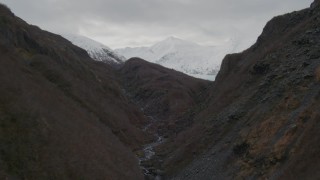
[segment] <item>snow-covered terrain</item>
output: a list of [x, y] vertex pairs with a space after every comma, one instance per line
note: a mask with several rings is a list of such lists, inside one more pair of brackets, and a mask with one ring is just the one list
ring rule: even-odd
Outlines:
[[115, 52], [124, 56], [128, 59], [132, 57], [139, 57], [146, 60], [150, 62], [156, 63], [166, 67], [174, 69], [195, 77], [210, 80], [214, 80], [220, 68], [220, 65], [222, 60], [226, 54], [233, 53], [241, 50], [247, 46], [243, 44], [232, 39], [221, 45], [217, 46], [204, 46], [188, 41], [183, 40], [175, 37], [170, 37], [150, 47], [143, 47], [131, 48], [129, 47], [121, 49], [116, 49]]
[[121, 55], [120, 55], [105, 45], [102, 44], [89, 38], [83, 36], [70, 34], [62, 34], [62, 36], [70, 41], [75, 45], [80, 47], [86, 50], [92, 59], [99, 61], [102, 61], [106, 63], [114, 65], [121, 64], [127, 59]]

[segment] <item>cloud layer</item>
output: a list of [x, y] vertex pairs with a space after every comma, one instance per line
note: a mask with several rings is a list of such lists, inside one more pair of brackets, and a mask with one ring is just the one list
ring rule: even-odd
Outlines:
[[201, 44], [208, 45], [213, 45], [222, 43], [230, 38], [235, 38], [241, 41], [253, 42], [261, 32], [266, 22], [274, 16], [308, 7], [313, 0], [233, 0], [89, 0], [26, 0], [22, 1], [14, 0], [2, 0], [2, 2], [10, 7], [14, 13], [32, 24], [37, 25], [44, 29], [57, 33], [68, 33], [79, 34], [87, 36], [103, 43], [113, 48], [129, 46], [144, 46], [152, 44], [169, 36], [175, 36]]

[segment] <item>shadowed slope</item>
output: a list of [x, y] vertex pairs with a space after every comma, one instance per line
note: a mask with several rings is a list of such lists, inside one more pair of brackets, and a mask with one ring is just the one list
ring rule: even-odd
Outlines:
[[136, 158], [129, 148], [136, 149], [144, 142], [144, 133], [137, 127], [145, 121], [143, 116], [122, 94], [121, 88], [116, 81], [112, 71], [108, 65], [93, 61], [84, 50], [80, 49], [61, 37], [41, 30], [35, 26], [31, 26], [15, 16], [9, 9], [1, 5], [0, 10], [0, 110], [0, 178], [5, 179], [11, 177], [25, 179], [142, 179], [142, 175]]
[[319, 160], [320, 147], [315, 143], [319, 140], [319, 100], [320, 86], [318, 76], [318, 70], [320, 66], [320, 41], [319, 37], [320, 17], [319, 4], [317, 0], [311, 8], [277, 17], [268, 22], [256, 44], [244, 52], [237, 54], [227, 55], [223, 61], [221, 69], [209, 93], [211, 94], [207, 101], [207, 108], [197, 114], [194, 121], [198, 123], [185, 132], [180, 134], [173, 144], [185, 142], [177, 148], [165, 162], [169, 170], [179, 165], [184, 166], [188, 159], [195, 160], [176, 176], [177, 179], [235, 179], [239, 178], [252, 179], [262, 178], [273, 179], [318, 179], [320, 175], [316, 169], [320, 167]]

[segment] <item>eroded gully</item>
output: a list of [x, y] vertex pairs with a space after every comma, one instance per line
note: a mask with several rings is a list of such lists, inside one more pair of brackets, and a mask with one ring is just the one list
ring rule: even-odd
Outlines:
[[155, 167], [153, 163], [155, 161], [159, 161], [159, 159], [155, 159], [156, 151], [155, 153], [155, 148], [166, 141], [165, 140], [157, 131], [158, 130], [150, 130], [154, 124], [155, 125], [157, 121], [154, 117], [150, 116], [147, 116], [149, 120], [148, 124], [144, 127], [143, 131], [148, 132], [153, 132], [154, 138], [156, 140], [151, 143], [144, 145], [141, 151], [142, 151], [142, 156], [138, 157], [139, 159], [139, 164], [141, 168], [142, 169], [146, 180], [162, 180], [163, 178], [163, 171], [160, 169]]

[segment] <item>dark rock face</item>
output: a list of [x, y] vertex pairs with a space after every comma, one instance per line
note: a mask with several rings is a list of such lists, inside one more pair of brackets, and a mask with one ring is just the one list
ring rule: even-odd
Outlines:
[[139, 129], [145, 120], [143, 114], [129, 102], [123, 94], [112, 70], [108, 65], [93, 61], [84, 50], [80, 49], [61, 37], [41, 30], [35, 26], [31, 26], [15, 16], [4, 6], [0, 5], [0, 128], [0, 179], [128, 179], [144, 179], [136, 158], [131, 150], [139, 148], [144, 142], [144, 133]]
[[320, 2], [319, 0], [315, 0], [311, 5], [310, 8], [312, 9], [319, 8]]

